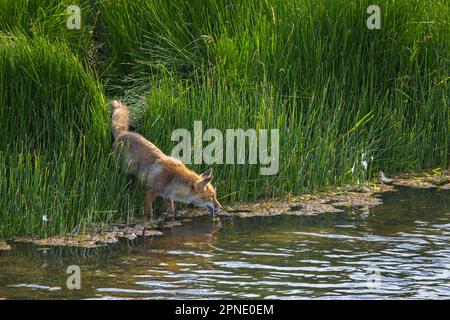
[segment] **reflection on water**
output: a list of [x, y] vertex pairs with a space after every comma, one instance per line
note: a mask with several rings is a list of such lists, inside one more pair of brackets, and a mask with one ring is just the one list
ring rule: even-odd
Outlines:
[[[14, 250], [0, 253], [0, 298], [87, 298], [102, 299], [135, 298], [165, 299], [170, 298], [280, 298], [284, 299], [309, 298], [339, 299], [344, 298], [450, 298], [450, 191], [416, 190], [402, 188], [399, 192], [384, 194], [384, 205], [372, 208], [369, 212], [328, 213], [305, 217], [288, 216], [223, 219], [214, 225], [210, 218], [203, 217], [165, 232], [164, 236], [145, 240], [139, 239], [97, 249], [87, 249], [17, 245]], [[66, 286], [66, 267], [77, 264], [81, 269], [81, 290], [69, 290]]]

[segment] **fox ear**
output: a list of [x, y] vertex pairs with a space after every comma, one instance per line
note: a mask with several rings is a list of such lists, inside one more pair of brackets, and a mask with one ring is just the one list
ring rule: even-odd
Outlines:
[[212, 169], [211, 168], [201, 174], [200, 176], [203, 178], [206, 178], [211, 177], [212, 173]]
[[211, 177], [205, 178], [203, 179], [198, 182], [197, 181], [196, 188], [199, 190], [204, 190], [206, 187], [208, 183], [210, 183], [213, 178], [213, 176], [209, 176]]

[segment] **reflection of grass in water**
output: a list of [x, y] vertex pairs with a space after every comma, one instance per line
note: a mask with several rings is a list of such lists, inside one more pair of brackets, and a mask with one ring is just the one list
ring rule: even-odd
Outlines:
[[[295, 232], [314, 232], [326, 234], [333, 234], [337, 232], [335, 225], [353, 223], [361, 218], [361, 212], [348, 210], [344, 212], [321, 213], [308, 216], [287, 216], [283, 215], [279, 216], [273, 216], [238, 218], [223, 221], [224, 227], [220, 234], [220, 246], [232, 249], [234, 244], [228, 244], [229, 241], [235, 240], [237, 236], [242, 237], [242, 234], [248, 235], [248, 241], [252, 242], [261, 243], [279, 244], [282, 246], [287, 243], [292, 243], [298, 240], [301, 235]], [[325, 237], [316, 240], [326, 242], [331, 240]], [[352, 232], [344, 230], [343, 233]]]
[[[365, 27], [367, 3], [342, 1], [275, 1], [257, 2], [228, 0], [199, 2], [146, 0], [126, 1], [72, 2], [82, 4], [82, 29], [69, 31], [65, 27], [65, 7], [69, 2], [40, 1], [30, 0], [26, 6], [14, 1], [0, 1], [0, 29], [15, 37], [0, 35], [0, 112], [2, 141], [0, 145], [0, 236], [44, 234], [41, 215], [49, 215], [48, 234], [64, 233], [118, 217], [127, 207], [127, 194], [131, 194], [131, 209], [141, 206], [141, 191], [130, 187], [109, 157], [110, 148], [108, 118], [103, 91], [97, 77], [107, 84], [107, 94], [124, 97], [131, 102], [135, 128], [167, 152], [174, 146], [169, 137], [175, 128], [192, 129], [194, 120], [203, 120], [203, 128], [256, 128], [280, 128], [280, 173], [275, 176], [260, 176], [258, 165], [223, 165], [215, 167], [216, 187], [224, 201], [253, 199], [289, 193], [312, 192], [337, 185], [362, 181], [380, 168], [386, 171], [448, 166], [448, 60], [449, 45], [447, 17], [450, 11], [445, 1], [435, 1], [432, 6], [419, 1], [381, 1], [382, 30], [369, 30]], [[362, 153], [370, 164], [367, 174], [361, 167]], [[99, 11], [98, 19], [91, 13]]]
[[449, 211], [450, 207], [450, 191], [435, 188], [421, 189], [406, 187], [397, 187], [398, 191], [390, 193], [383, 194], [383, 205], [371, 209], [371, 214], [367, 221], [367, 226], [374, 230], [375, 232], [383, 234], [390, 235], [400, 232], [407, 232], [416, 228], [419, 223], [424, 222], [424, 228], [428, 228], [432, 224], [439, 224]]

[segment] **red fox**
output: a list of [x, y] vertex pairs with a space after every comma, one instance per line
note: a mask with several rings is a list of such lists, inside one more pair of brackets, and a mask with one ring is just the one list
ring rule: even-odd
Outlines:
[[217, 199], [215, 190], [211, 183], [213, 178], [211, 169], [199, 175], [189, 169], [179, 160], [164, 154], [159, 148], [139, 134], [129, 131], [129, 112], [127, 106], [120, 101], [114, 100], [111, 104], [112, 113], [111, 120], [111, 128], [114, 139], [113, 149], [118, 156], [124, 170], [132, 174], [144, 186], [146, 195], [144, 207], [144, 211], [148, 218], [152, 218], [152, 204], [155, 196], [163, 197], [167, 212], [174, 213], [174, 201], [190, 203], [202, 208], [206, 208], [213, 213], [219, 212], [222, 207]]

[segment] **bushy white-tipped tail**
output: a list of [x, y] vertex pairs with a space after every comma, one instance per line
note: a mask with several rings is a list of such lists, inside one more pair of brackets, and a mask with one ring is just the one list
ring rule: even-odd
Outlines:
[[111, 121], [111, 130], [115, 140], [122, 133], [128, 131], [129, 127], [129, 112], [127, 106], [120, 101], [114, 99], [110, 105], [112, 110]]

